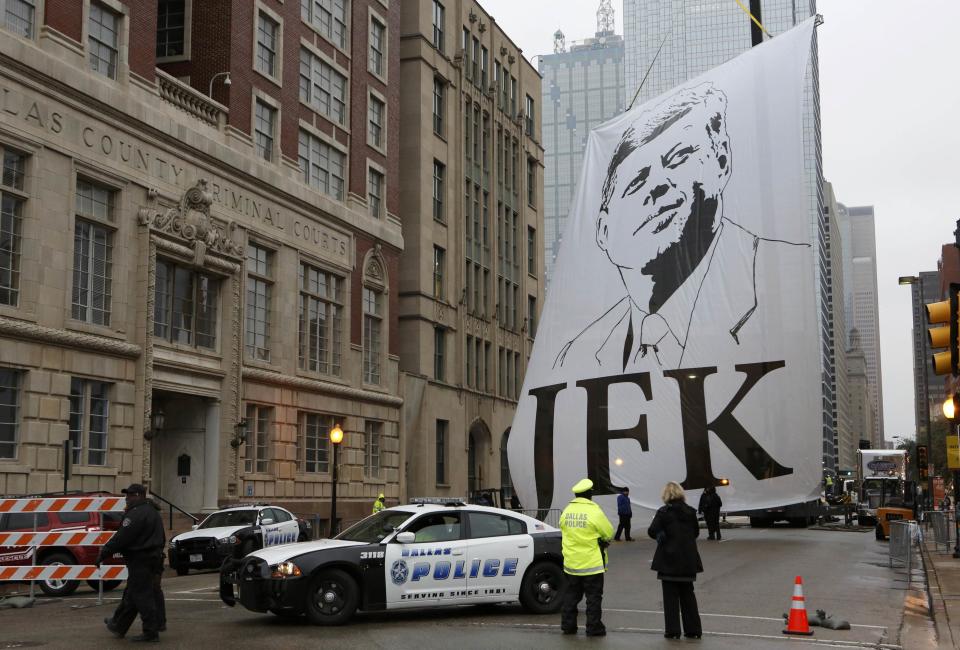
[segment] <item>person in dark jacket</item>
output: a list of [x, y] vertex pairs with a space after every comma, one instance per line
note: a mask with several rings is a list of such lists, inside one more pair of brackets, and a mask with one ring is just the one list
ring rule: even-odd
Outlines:
[[702, 630], [693, 584], [698, 573], [704, 570], [696, 545], [699, 529], [696, 511], [686, 503], [683, 488], [675, 482], [668, 482], [663, 490], [662, 499], [665, 505], [658, 510], [648, 530], [648, 535], [658, 542], [651, 566], [662, 585], [666, 638], [679, 639], [681, 632], [681, 616], [684, 635], [689, 638], [701, 638]]
[[617, 498], [617, 504], [619, 523], [617, 530], [614, 537], [614, 541], [620, 541], [621, 533], [625, 533], [625, 537], [626, 541], [633, 541], [631, 534], [631, 529], [632, 509], [629, 497], [629, 487], [623, 487]]
[[128, 573], [127, 583], [122, 599], [113, 616], [104, 620], [109, 631], [118, 637], [123, 637], [139, 613], [142, 620], [143, 634], [132, 637], [131, 641], [155, 642], [159, 640], [159, 631], [165, 626], [163, 618], [165, 607], [159, 579], [163, 569], [163, 553], [165, 538], [162, 521], [158, 510], [146, 497], [146, 488], [139, 484], [133, 484], [121, 491], [126, 495], [126, 510], [120, 528], [101, 549], [97, 561], [98, 566], [105, 559], [118, 552], [122, 554], [126, 562]]
[[711, 486], [704, 489], [699, 501], [698, 508], [698, 513], [703, 514], [708, 531], [708, 540], [720, 540], [721, 536], [719, 523], [722, 501], [717, 492], [715, 487]]

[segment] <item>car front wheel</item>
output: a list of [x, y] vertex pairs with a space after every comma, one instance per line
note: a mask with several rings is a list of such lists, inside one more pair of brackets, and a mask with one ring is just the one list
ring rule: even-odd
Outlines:
[[550, 614], [555, 613], [560, 610], [565, 582], [562, 570], [556, 563], [548, 561], [540, 561], [531, 566], [524, 577], [520, 590], [520, 602], [527, 611], [536, 614]]
[[306, 615], [311, 622], [316, 625], [342, 625], [350, 619], [356, 610], [359, 602], [359, 591], [356, 581], [347, 573], [338, 569], [327, 569], [319, 573], [311, 582], [307, 592]]

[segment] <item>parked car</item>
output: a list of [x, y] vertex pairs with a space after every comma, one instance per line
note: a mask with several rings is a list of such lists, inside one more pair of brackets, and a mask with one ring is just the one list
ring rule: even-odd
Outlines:
[[256, 550], [266, 547], [309, 540], [311, 536], [310, 524], [283, 508], [266, 504], [232, 506], [211, 514], [192, 530], [176, 536], [170, 540], [168, 549], [169, 565], [180, 575], [186, 575], [190, 569], [206, 569], [219, 568], [226, 557], [237, 555], [241, 557]]
[[[7, 513], [0, 515], [0, 532], [52, 532], [117, 530], [122, 520], [122, 513], [72, 512], [50, 512], [46, 513]], [[100, 550], [98, 546], [28, 546], [24, 547], [0, 547], [0, 566], [31, 566], [35, 561], [37, 565], [93, 565]], [[44, 593], [51, 596], [65, 596], [74, 592], [79, 586], [79, 580], [38, 580], [38, 584]], [[104, 592], [116, 588], [122, 581], [103, 581]], [[68, 497], [102, 496], [106, 493], [69, 493]], [[105, 563], [109, 564], [124, 564], [122, 557], [117, 553]], [[94, 590], [98, 589], [98, 581], [87, 582]]]

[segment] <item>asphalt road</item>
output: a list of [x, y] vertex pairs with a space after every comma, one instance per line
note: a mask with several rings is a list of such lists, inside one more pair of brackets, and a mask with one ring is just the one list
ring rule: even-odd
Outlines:
[[[338, 628], [316, 628], [303, 619], [287, 620], [224, 606], [217, 597], [217, 576], [213, 572], [165, 579], [169, 631], [162, 635], [164, 646], [183, 648], [363, 648], [470, 649], [559, 647], [661, 648], [701, 646], [713, 648], [747, 650], [781, 646], [901, 648], [900, 634], [906, 585], [905, 573], [887, 567], [887, 544], [876, 542], [872, 533], [815, 530], [739, 528], [725, 531], [723, 542], [700, 541], [699, 546], [706, 570], [695, 583], [705, 631], [703, 641], [663, 639], [660, 586], [649, 566], [654, 546], [649, 539], [613, 544], [604, 600], [604, 619], [609, 635], [602, 639], [587, 639], [582, 632], [576, 638], [559, 635], [559, 616], [530, 616], [517, 606], [468, 607], [358, 615], [351, 624]], [[111, 612], [120, 592], [108, 594], [106, 605], [96, 607], [96, 595], [84, 586], [67, 599], [41, 601], [31, 609], [0, 611], [0, 647], [99, 648], [124, 647], [128, 642], [111, 638], [101, 622]], [[852, 624], [851, 631], [816, 629], [813, 638], [784, 637], [781, 615], [789, 609], [795, 575], [803, 576], [808, 614], [819, 608]]]

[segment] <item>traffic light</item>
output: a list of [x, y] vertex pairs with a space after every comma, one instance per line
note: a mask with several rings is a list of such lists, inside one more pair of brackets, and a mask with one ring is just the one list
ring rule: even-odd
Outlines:
[[920, 481], [924, 481], [928, 480], [928, 448], [924, 445], [918, 445], [916, 449], [917, 451], [918, 477]]
[[951, 374], [958, 375], [958, 362], [960, 362], [960, 323], [958, 323], [958, 310], [960, 306], [958, 299], [958, 291], [960, 285], [951, 282], [948, 300], [927, 304], [926, 309], [928, 325], [928, 341], [931, 348], [947, 348], [947, 350], [934, 353], [931, 358], [933, 370], [938, 375]]

